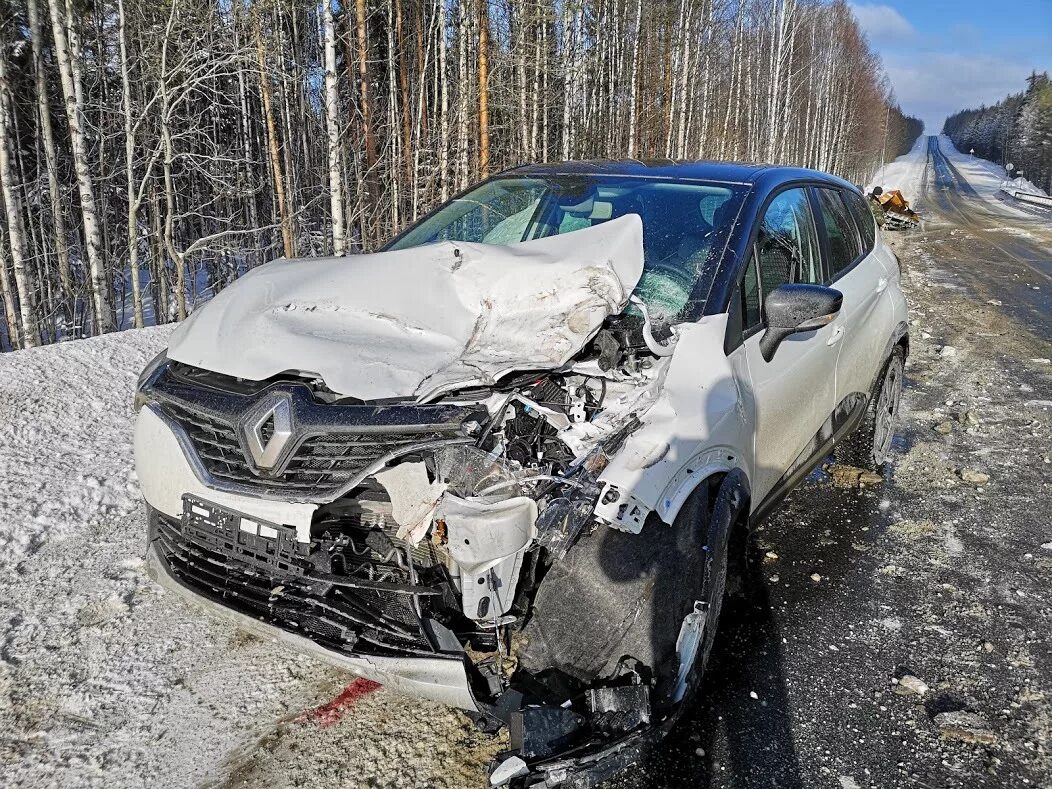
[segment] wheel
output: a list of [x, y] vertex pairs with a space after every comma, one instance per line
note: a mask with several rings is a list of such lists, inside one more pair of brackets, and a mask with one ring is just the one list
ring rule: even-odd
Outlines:
[[900, 405], [904, 364], [904, 354], [901, 347], [896, 346], [877, 380], [862, 421], [857, 430], [836, 447], [835, 454], [839, 463], [879, 471], [889, 457]]
[[[700, 533], [705, 535], [700, 577], [696, 577], [694, 613], [705, 615], [700, 629], [698, 646], [691, 664], [679, 666], [673, 691], [682, 705], [687, 706], [702, 684], [712, 650], [725, 597], [729, 592], [741, 586], [737, 573], [745, 571], [743, 563], [731, 555], [741, 550], [743, 559], [748, 534], [743, 521], [747, 505], [737, 478], [741, 472], [734, 471], [723, 479], [719, 487], [699, 488], [684, 505], [671, 528], [681, 534]], [[675, 694], [676, 687], [685, 682], [685, 689], [679, 694]]]

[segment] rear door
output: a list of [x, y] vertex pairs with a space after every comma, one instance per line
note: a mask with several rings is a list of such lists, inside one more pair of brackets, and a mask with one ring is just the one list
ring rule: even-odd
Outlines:
[[832, 333], [827, 342], [838, 350], [834, 403], [839, 404], [852, 394], [860, 393], [868, 395], [883, 359], [886, 342], [890, 334], [890, 302], [884, 296], [889, 283], [888, 273], [873, 251], [875, 227], [867, 209], [869, 229], [853, 216], [856, 212], [850, 201], [854, 195], [835, 187], [815, 187], [814, 192], [820, 229], [822, 234], [828, 284], [844, 294], [842, 310], [832, 324]]
[[754, 419], [752, 494], [754, 506], [762, 501], [808, 445], [832, 411], [837, 348], [830, 341], [832, 328], [829, 324], [816, 331], [797, 334], [785, 339], [770, 362], [764, 360], [758, 347], [763, 332], [762, 306], [765, 296], [784, 283], [821, 283], [824, 276], [818, 230], [808, 197], [808, 188], [803, 186], [783, 190], [771, 200], [765, 209], [744, 273], [739, 293], [743, 333], [743, 347], [748, 367]]

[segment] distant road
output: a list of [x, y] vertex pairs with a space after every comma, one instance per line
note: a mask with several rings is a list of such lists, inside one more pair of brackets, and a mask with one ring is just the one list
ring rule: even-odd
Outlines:
[[1017, 203], [1003, 204], [994, 196], [984, 196], [970, 183], [940, 147], [938, 137], [932, 136], [928, 138], [928, 159], [920, 199], [922, 215], [925, 221], [921, 232], [928, 235], [940, 261], [951, 267], [954, 274], [967, 280], [976, 293], [985, 293], [991, 298], [1002, 302], [1007, 312], [1052, 336], [1052, 211]]

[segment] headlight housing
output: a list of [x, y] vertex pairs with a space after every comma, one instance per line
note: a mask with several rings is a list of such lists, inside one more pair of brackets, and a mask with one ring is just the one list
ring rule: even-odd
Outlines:
[[168, 361], [166, 350], [161, 350], [146, 366], [138, 377], [133, 403], [133, 410], [137, 413], [150, 399], [148, 391], [152, 384], [166, 366]]

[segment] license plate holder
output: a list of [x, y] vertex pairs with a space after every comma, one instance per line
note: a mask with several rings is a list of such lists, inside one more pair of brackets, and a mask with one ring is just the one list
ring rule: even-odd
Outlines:
[[296, 528], [262, 520], [188, 494], [184, 494], [181, 524], [184, 536], [188, 541], [274, 577], [299, 577], [305, 575], [308, 569], [305, 560], [310, 547], [296, 541]]

